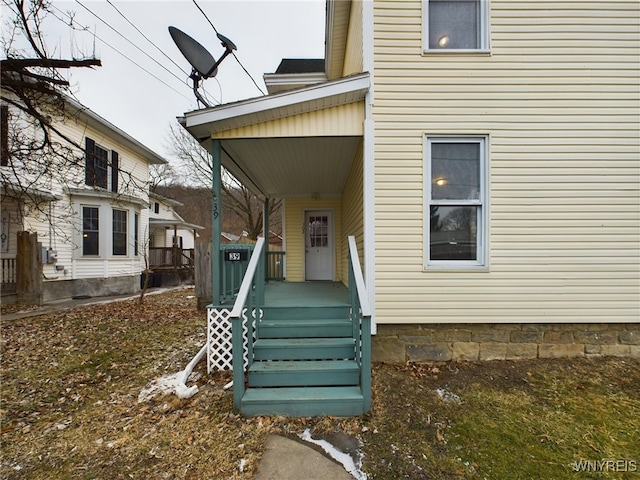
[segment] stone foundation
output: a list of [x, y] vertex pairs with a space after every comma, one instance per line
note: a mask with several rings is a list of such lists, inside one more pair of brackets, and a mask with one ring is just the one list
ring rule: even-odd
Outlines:
[[120, 295], [137, 294], [140, 290], [140, 276], [130, 276], [102, 278], [92, 278], [43, 282], [43, 301], [48, 302], [61, 299], [71, 298], [75, 296], [84, 296], [97, 297], [113, 295]]
[[502, 360], [611, 356], [640, 357], [640, 323], [627, 324], [465, 324], [377, 325], [377, 334], [372, 337], [372, 360], [391, 363], [403, 363], [408, 361], [420, 363], [431, 363], [455, 361]]

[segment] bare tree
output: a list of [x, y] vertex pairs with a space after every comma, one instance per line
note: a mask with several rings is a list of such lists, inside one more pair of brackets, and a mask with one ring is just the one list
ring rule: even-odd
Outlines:
[[[178, 168], [181, 172], [184, 182], [193, 184], [193, 186], [211, 188], [214, 173], [210, 155], [186, 130], [176, 123], [170, 125], [170, 142], [168, 146], [169, 150], [178, 161]], [[263, 231], [264, 212], [263, 207], [265, 200], [263, 196], [255, 194], [239, 182], [227, 171], [223, 169], [222, 180], [222, 198], [223, 212], [241, 218], [243, 228], [251, 239], [256, 239]], [[269, 217], [273, 220], [272, 225], [279, 222], [282, 201], [278, 199], [271, 199], [269, 206]]]
[[[3, 201], [11, 200], [18, 206], [20, 215], [39, 219], [50, 225], [50, 231], [62, 236], [66, 230], [61, 226], [72, 221], [74, 215], [70, 203], [56, 202], [53, 216], [51, 202], [70, 190], [88, 185], [85, 163], [88, 157], [95, 154], [82, 141], [70, 137], [62, 126], [72, 118], [82, 114], [85, 108], [73, 99], [70, 84], [65, 76], [72, 68], [89, 68], [101, 66], [100, 60], [93, 57], [64, 59], [55, 58], [44, 41], [43, 26], [47, 20], [58, 21], [57, 10], [48, 0], [3, 0], [3, 5], [10, 14], [3, 17], [2, 46], [5, 58], [0, 61], [1, 72], [2, 128], [2, 151], [0, 177]], [[109, 157], [106, 167], [117, 168], [119, 175], [118, 197], [123, 199], [147, 190], [146, 179], [142, 180], [114, 165]], [[73, 21], [73, 14], [67, 13], [69, 31], [80, 30]]]
[[149, 189], [154, 192], [160, 187], [166, 187], [172, 185], [178, 181], [177, 173], [170, 163], [165, 164], [155, 164], [150, 166], [149, 175]]

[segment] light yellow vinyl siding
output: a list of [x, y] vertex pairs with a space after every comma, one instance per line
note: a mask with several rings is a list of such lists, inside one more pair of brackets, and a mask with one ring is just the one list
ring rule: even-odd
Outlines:
[[343, 193], [341, 205], [342, 211], [342, 230], [343, 234], [340, 240], [345, 257], [343, 260], [343, 269], [341, 273], [343, 281], [348, 284], [348, 236], [354, 235], [358, 249], [358, 254], [362, 264], [363, 256], [364, 242], [363, 219], [363, 149], [361, 144], [356, 153]]
[[262, 138], [285, 137], [321, 136], [331, 136], [335, 135], [342, 136], [359, 136], [363, 134], [363, 121], [364, 102], [355, 102], [347, 104], [270, 121], [232, 129], [215, 133], [214, 137], [219, 139], [230, 138]]
[[[639, 4], [635, 1], [517, 1], [495, 0], [490, 1], [490, 54], [422, 53], [422, 4], [418, 1], [374, 2], [375, 124], [375, 185], [376, 319], [378, 323], [473, 322], [635, 322], [640, 320], [639, 125]], [[489, 135], [489, 267], [479, 272], [424, 270], [425, 215], [423, 204], [425, 135]]]
[[347, 76], [355, 73], [359, 73], [363, 72], [363, 14], [362, 10], [363, 8], [362, 1], [355, 0], [351, 2], [349, 21], [349, 27], [347, 39], [347, 44], [345, 50], [345, 56], [343, 72], [343, 76]]
[[305, 198], [289, 198], [285, 200], [286, 268], [285, 276], [287, 281], [296, 282], [305, 280], [304, 272], [305, 218], [305, 211], [328, 210], [333, 211], [335, 257], [334, 258], [334, 271], [337, 280], [346, 282], [346, 279], [341, 278], [343, 271], [342, 239], [342, 221], [341, 198], [321, 198], [317, 199]]

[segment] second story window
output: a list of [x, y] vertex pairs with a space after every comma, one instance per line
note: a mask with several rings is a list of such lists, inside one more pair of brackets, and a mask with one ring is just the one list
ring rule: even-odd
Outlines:
[[[119, 183], [119, 154], [115, 151], [110, 152], [96, 144], [93, 139], [87, 137], [85, 141], [85, 184], [90, 186], [99, 187], [105, 189], [110, 188], [112, 192], [117, 192]], [[110, 166], [111, 170], [111, 175], [108, 174]]]
[[424, 13], [425, 51], [446, 50], [488, 50], [488, 0], [424, 0], [423, 7]]

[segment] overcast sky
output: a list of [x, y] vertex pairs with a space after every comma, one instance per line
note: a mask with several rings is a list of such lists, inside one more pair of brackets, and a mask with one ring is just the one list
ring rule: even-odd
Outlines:
[[[177, 27], [201, 43], [217, 59], [224, 50], [210, 24], [192, 0], [153, 1], [87, 0], [73, 1], [53, 0], [54, 12], [59, 19], [50, 16], [45, 24], [46, 42], [52, 56], [66, 58], [70, 55], [77, 57], [96, 55], [102, 62], [102, 66], [95, 69], [74, 69], [70, 78], [76, 98], [95, 112], [158, 153], [167, 157], [166, 140], [169, 125], [177, 116], [197, 108], [188, 75], [192, 69], [174, 44], [168, 32], [169, 25]], [[325, 0], [196, 0], [216, 29], [237, 45], [236, 56], [266, 94], [262, 74], [275, 72], [281, 58], [324, 58]], [[222, 63], [215, 78], [206, 80], [203, 85], [212, 104], [261, 96], [261, 93], [233, 56], [229, 56]], [[75, 23], [89, 28], [90, 32], [71, 32], [60, 19], [67, 20], [70, 12], [75, 12]]]

